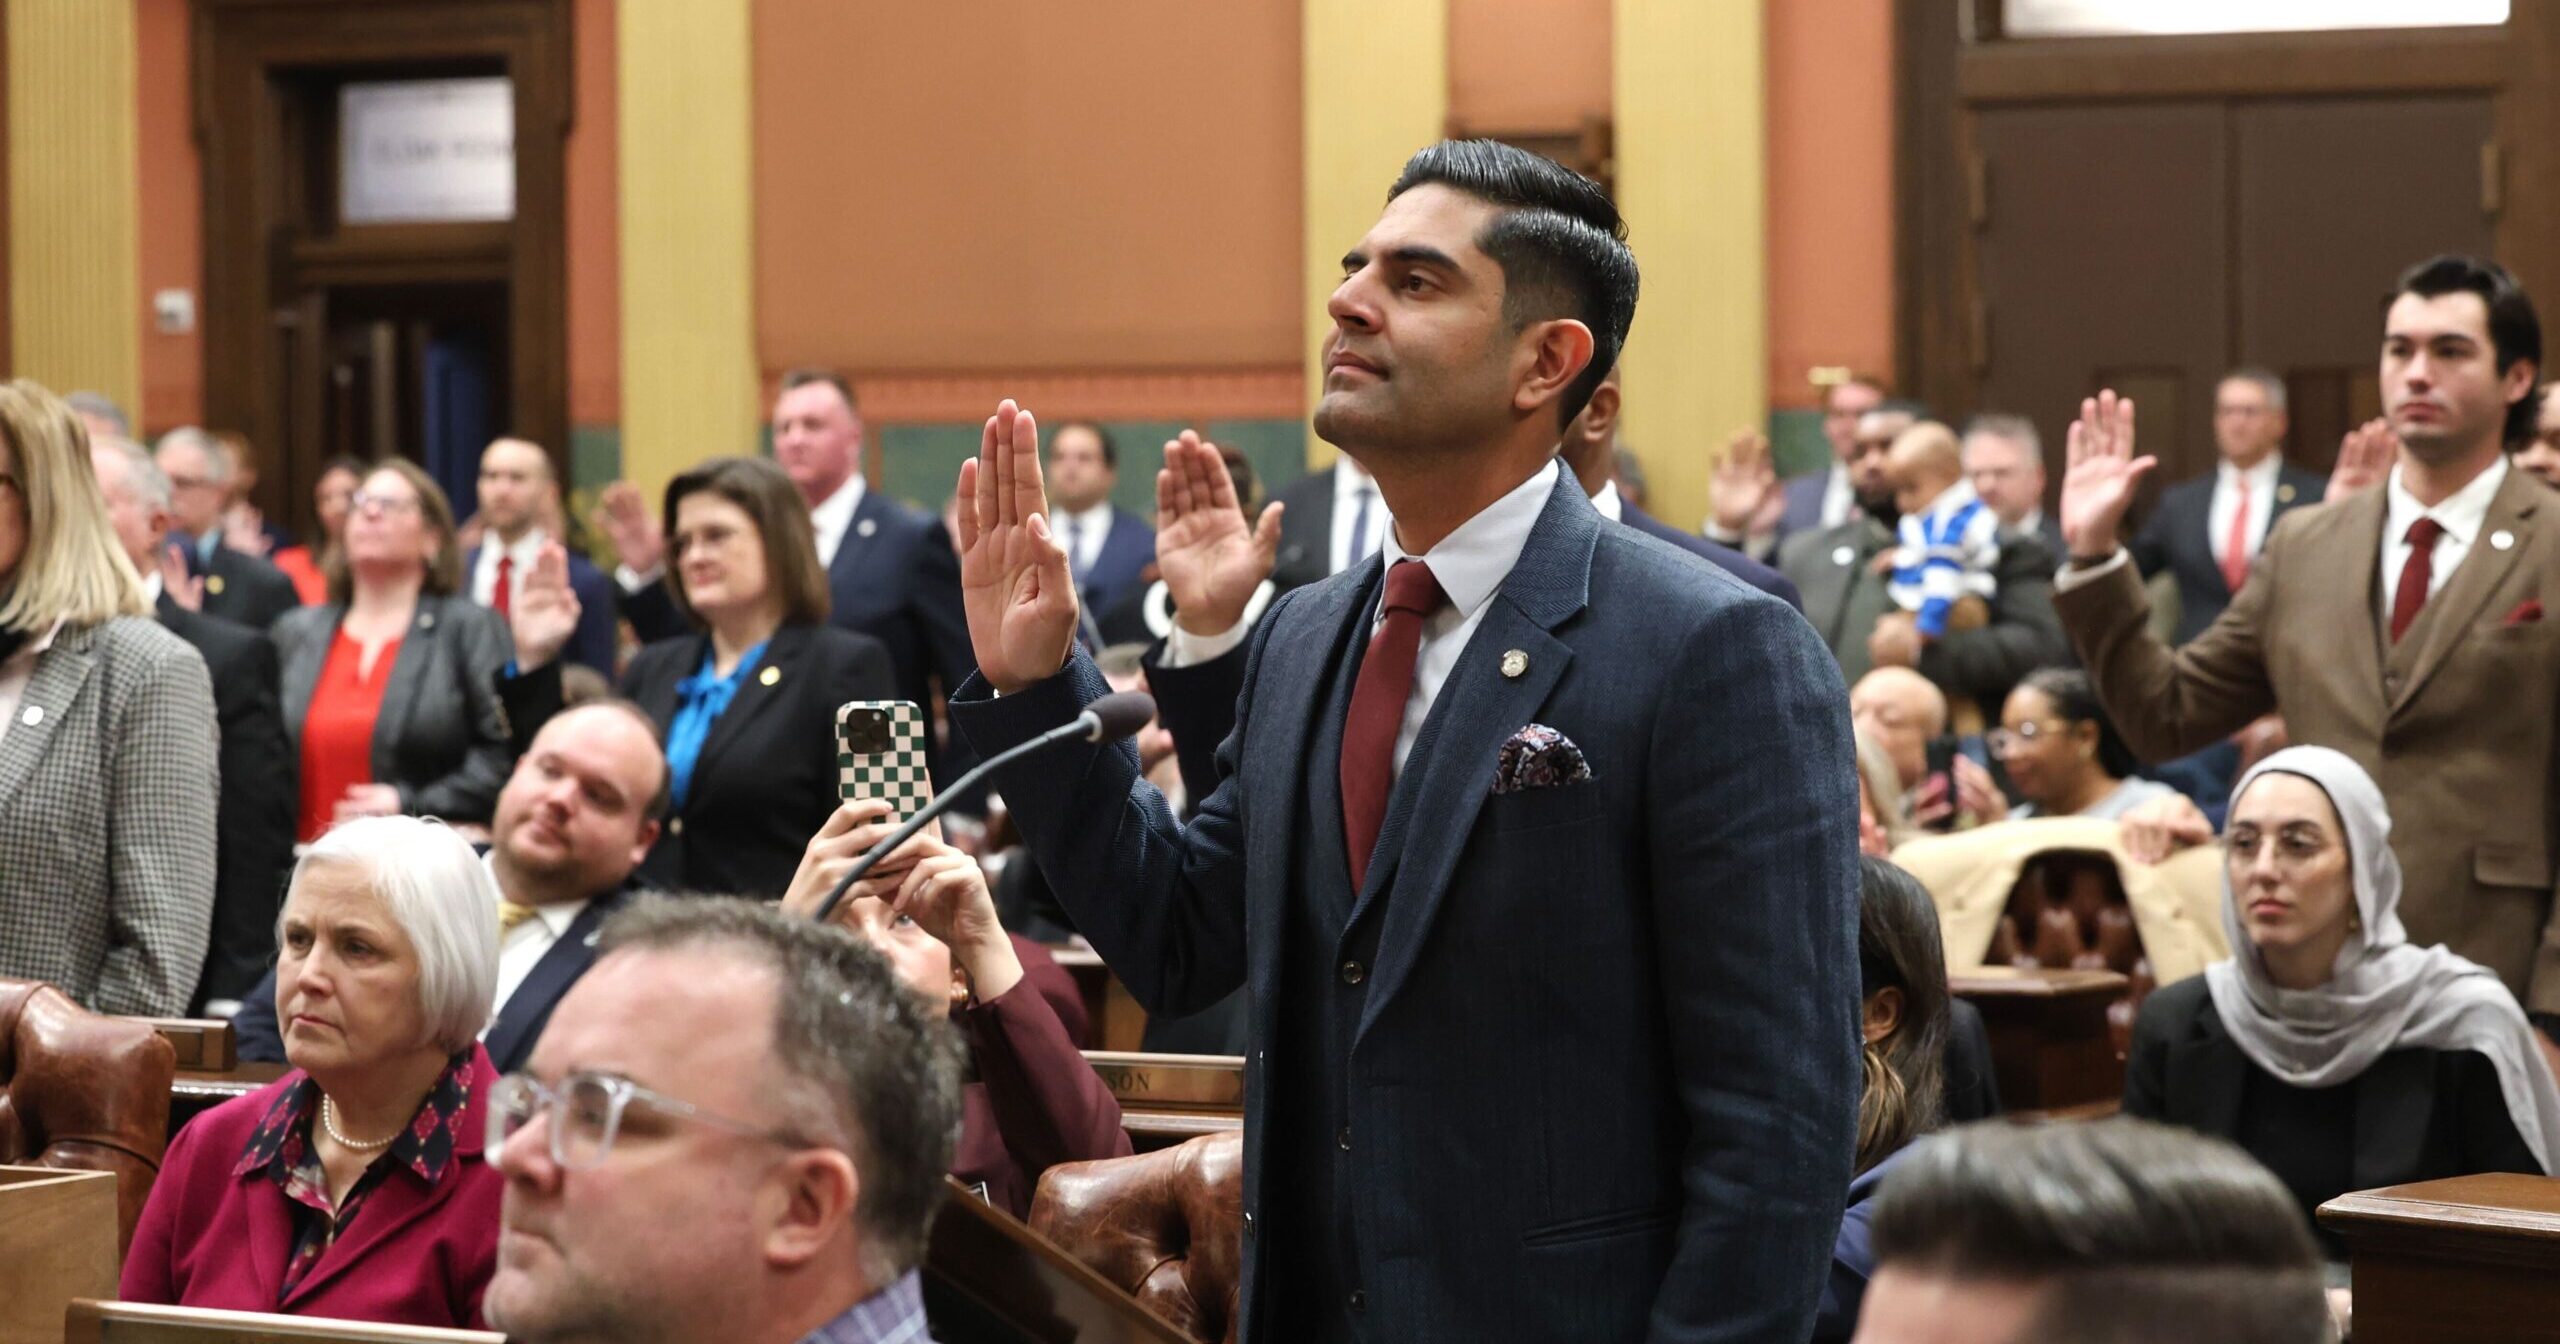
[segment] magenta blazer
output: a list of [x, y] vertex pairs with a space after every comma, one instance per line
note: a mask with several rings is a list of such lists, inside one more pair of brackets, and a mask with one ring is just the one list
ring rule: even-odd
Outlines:
[[468, 1101], [458, 1118], [454, 1157], [435, 1186], [424, 1189], [412, 1173], [395, 1173], [369, 1195], [352, 1222], [280, 1303], [278, 1293], [293, 1239], [290, 1202], [267, 1173], [233, 1174], [260, 1120], [281, 1093], [304, 1078], [299, 1069], [256, 1093], [228, 1101], [193, 1120], [172, 1139], [123, 1264], [121, 1295], [125, 1301], [447, 1328], [484, 1329], [481, 1298], [494, 1272], [503, 1177], [484, 1157], [487, 1101], [499, 1078], [484, 1048], [474, 1047]]

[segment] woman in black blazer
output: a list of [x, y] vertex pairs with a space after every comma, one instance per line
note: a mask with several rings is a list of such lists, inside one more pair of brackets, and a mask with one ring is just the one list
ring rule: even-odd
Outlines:
[[329, 601], [287, 612], [270, 630], [278, 649], [286, 724], [301, 766], [300, 840], [307, 844], [337, 822], [364, 816], [406, 814], [485, 823], [515, 758], [491, 682], [514, 654], [506, 623], [462, 594], [452, 512], [441, 489], [416, 465], [396, 458], [374, 466], [353, 497], [341, 544], [325, 560]]
[[[2234, 1140], [2288, 1184], [2315, 1230], [2317, 1206], [2349, 1191], [2483, 1172], [2547, 1173], [2560, 1135], [2560, 1092], [2523, 1012], [2495, 974], [2442, 948], [2409, 945], [2396, 914], [2402, 875], [2388, 844], [2389, 818], [2378, 789], [2361, 768], [2335, 750], [2298, 746], [2270, 756], [2241, 781], [2231, 810], [2224, 923], [2235, 956], [2149, 996], [2134, 1025], [2123, 1110]], [[2321, 1229], [2324, 1250], [2343, 1260], [2341, 1243]]]
[[[837, 708], [845, 702], [894, 698], [894, 670], [881, 641], [828, 625], [829, 593], [805, 506], [783, 471], [764, 459], [730, 458], [705, 462], [668, 484], [663, 509], [669, 548], [668, 592], [696, 633], [653, 642], [639, 652], [621, 677], [620, 694], [639, 704], [661, 731], [670, 764], [671, 814], [641, 873], [668, 889], [779, 897], [789, 886], [806, 843], [838, 806]], [[498, 683], [520, 741], [561, 704], [558, 654], [578, 614], [557, 547], [548, 549], [511, 608], [526, 668]]]

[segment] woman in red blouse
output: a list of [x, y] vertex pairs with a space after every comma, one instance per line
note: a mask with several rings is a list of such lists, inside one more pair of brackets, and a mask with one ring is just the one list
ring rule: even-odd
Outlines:
[[[832, 915], [834, 921], [874, 945], [938, 1013], [948, 1013], [964, 1031], [972, 1075], [963, 1092], [963, 1125], [950, 1174], [1017, 1218], [1026, 1216], [1040, 1175], [1052, 1165], [1131, 1154], [1118, 1103], [1074, 1043], [1068, 1028], [1025, 966], [1026, 953], [1055, 969], [1035, 944], [1018, 943], [1004, 930], [978, 863], [926, 830], [892, 853], [855, 885]], [[783, 903], [787, 910], [811, 916], [853, 862], [893, 829], [886, 802], [869, 800], [842, 805], [813, 839]]]
[[479, 1328], [481, 1297], [494, 1270], [503, 1177], [483, 1160], [487, 1098], [498, 1077], [477, 1036], [491, 1014], [497, 970], [497, 891], [482, 860], [447, 827], [404, 817], [356, 821], [329, 832], [298, 862], [282, 915], [275, 1001], [293, 1071], [272, 1085], [208, 1111], [174, 1136], [122, 1270], [122, 1298], [133, 1301], [440, 1327]]

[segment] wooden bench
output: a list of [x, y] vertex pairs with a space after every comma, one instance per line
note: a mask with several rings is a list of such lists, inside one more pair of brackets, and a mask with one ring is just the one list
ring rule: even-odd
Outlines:
[[70, 1303], [61, 1337], [65, 1344], [306, 1344], [310, 1341], [342, 1341], [348, 1344], [504, 1344], [505, 1336], [492, 1332], [387, 1325], [334, 1319], [80, 1299]]
[[1950, 975], [1950, 990], [1980, 1010], [1991, 1039], [1994, 1067], [2004, 1108], [2014, 1117], [2031, 1120], [2089, 1118], [2112, 1113], [2121, 1099], [2125, 1064], [2116, 1049], [2108, 1012], [2128, 991], [2127, 977], [2112, 971], [1983, 967]]
[[2484, 1174], [2345, 1194], [2321, 1206], [2318, 1220], [2347, 1243], [2353, 1270], [2353, 1325], [2356, 1344], [2560, 1341], [2560, 1179], [2513, 1174]]

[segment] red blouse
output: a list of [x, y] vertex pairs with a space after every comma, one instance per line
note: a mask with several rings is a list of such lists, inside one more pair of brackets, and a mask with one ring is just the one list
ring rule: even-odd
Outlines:
[[299, 842], [315, 842], [332, 825], [336, 805], [350, 786], [374, 783], [369, 762], [375, 727], [384, 692], [398, 656], [400, 639], [389, 640], [375, 657], [369, 678], [362, 673], [364, 646], [341, 628], [336, 634], [321, 669], [304, 720], [301, 741], [301, 804]]

